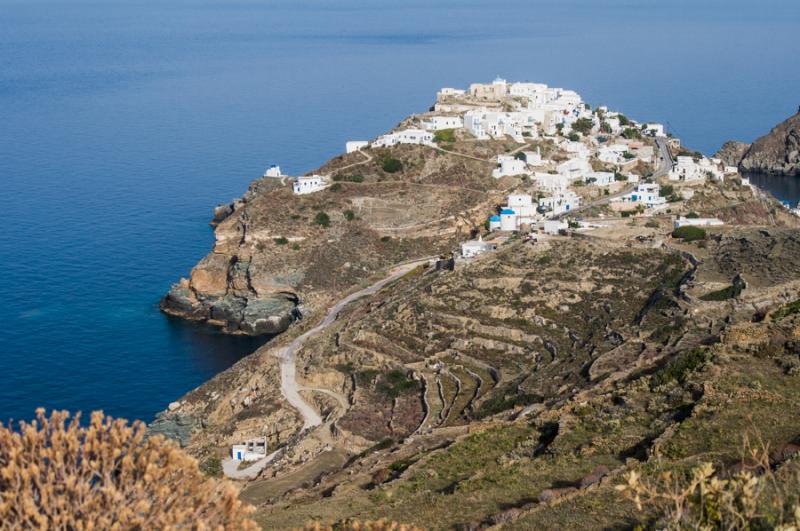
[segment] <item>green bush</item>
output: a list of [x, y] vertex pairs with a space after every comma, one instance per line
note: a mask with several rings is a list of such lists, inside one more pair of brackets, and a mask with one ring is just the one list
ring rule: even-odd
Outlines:
[[342, 213], [347, 221], [351, 221], [355, 219], [355, 213], [351, 210], [346, 210]]
[[701, 348], [696, 348], [681, 354], [657, 372], [653, 377], [650, 383], [650, 387], [654, 389], [660, 386], [673, 382], [684, 383], [690, 374], [712, 359], [712, 355], [707, 349]]
[[722, 301], [738, 297], [742, 293], [743, 287], [741, 284], [735, 284], [722, 289], [711, 292], [701, 296], [700, 299], [704, 301]]
[[682, 239], [686, 242], [705, 240], [707, 235], [705, 230], [699, 227], [687, 225], [676, 229], [672, 233], [672, 237]]
[[330, 219], [327, 213], [323, 212], [318, 212], [314, 219], [314, 223], [321, 226], [326, 228], [330, 226]]
[[381, 162], [381, 166], [384, 171], [388, 173], [395, 173], [400, 171], [404, 168], [402, 163], [399, 159], [392, 157], [385, 157]]
[[284, 245], [288, 243], [288, 239], [282, 236], [281, 237], [273, 238], [274, 243], [278, 245]]
[[581, 118], [572, 123], [572, 130], [586, 135], [590, 133], [593, 127], [593, 123], [592, 119], [588, 118]]
[[627, 160], [631, 160], [635, 158], [637, 157], [634, 154], [627, 151], [626, 150], [623, 154], [623, 158]]
[[614, 180], [617, 181], [628, 181], [628, 177], [618, 172], [615, 172], [614, 176]]
[[630, 124], [630, 120], [624, 115], [619, 113], [618, 118], [619, 121], [621, 126], [626, 126]]
[[455, 129], [443, 129], [435, 132], [434, 136], [434, 140], [437, 144], [446, 143], [452, 143], [456, 141], [455, 134]]
[[650, 219], [652, 220], [648, 220], [645, 224], [645, 227], [650, 228], [659, 228], [660, 225], [658, 221], [654, 219]]
[[662, 197], [667, 197], [671, 196], [674, 192], [674, 186], [670, 184], [667, 184], [662, 186], [661, 185], [659, 195]]
[[627, 139], [641, 139], [642, 137], [641, 133], [639, 130], [632, 128], [627, 128], [623, 131], [622, 136]]
[[389, 242], [391, 239], [391, 237], [387, 235], [386, 236], [382, 236], [380, 239], [380, 241], [386, 243], [384, 242]]
[[342, 188], [341, 183], [337, 182], [335, 183], [328, 189], [332, 192], [337, 192], [341, 191]]
[[800, 313], [800, 299], [789, 303], [782, 306], [771, 315], [772, 319], [780, 319], [780, 318], [798, 313]]
[[700, 217], [698, 213], [694, 212], [689, 212], [685, 217], [689, 219], [697, 219]]
[[338, 182], [341, 181], [360, 183], [364, 181], [364, 175], [356, 174], [354, 175], [337, 175], [333, 177], [333, 180]]
[[405, 371], [398, 369], [394, 369], [381, 376], [376, 388], [380, 393], [390, 398], [394, 398], [414, 390], [417, 386], [415, 380], [409, 378]]
[[580, 140], [580, 135], [575, 132], [571, 132], [568, 136], [568, 139], [571, 141], [576, 142]]

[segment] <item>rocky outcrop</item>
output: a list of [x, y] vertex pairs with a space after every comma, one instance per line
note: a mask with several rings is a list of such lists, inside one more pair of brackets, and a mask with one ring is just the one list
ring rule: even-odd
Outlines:
[[749, 144], [737, 141], [727, 141], [714, 156], [714, 157], [722, 160], [726, 166], [731, 166], [738, 167], [748, 149], [750, 148], [751, 144]]
[[779, 175], [800, 175], [800, 112], [777, 126], [768, 134], [755, 141], [746, 152], [739, 165], [742, 171], [757, 172]]

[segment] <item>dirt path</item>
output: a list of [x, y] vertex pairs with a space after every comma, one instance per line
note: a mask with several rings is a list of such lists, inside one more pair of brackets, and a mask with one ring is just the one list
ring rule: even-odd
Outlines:
[[[303, 430], [307, 430], [322, 424], [322, 419], [316, 410], [300, 396], [299, 391], [303, 388], [297, 383], [295, 353], [307, 340], [325, 329], [333, 323], [346, 305], [362, 297], [373, 294], [389, 283], [403, 276], [421, 264], [430, 261], [426, 258], [395, 267], [387, 277], [366, 288], [349, 295], [334, 305], [329, 311], [321, 323], [299, 336], [277, 354], [280, 359], [281, 375], [281, 392], [290, 405], [299, 411], [304, 420]], [[346, 400], [332, 392], [323, 391], [333, 396], [342, 403], [346, 404]], [[317, 389], [313, 391], [322, 391]]]
[[261, 471], [274, 459], [280, 450], [276, 450], [276, 451], [257, 461], [248, 467], [243, 469], [239, 469], [240, 461], [229, 458], [222, 461], [223, 474], [227, 477], [233, 479], [253, 479], [258, 476]]

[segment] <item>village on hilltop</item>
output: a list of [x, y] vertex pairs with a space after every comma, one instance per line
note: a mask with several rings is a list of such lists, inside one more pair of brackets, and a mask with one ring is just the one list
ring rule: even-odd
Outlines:
[[[435, 104], [429, 112], [413, 115], [393, 130], [372, 140], [353, 140], [346, 143], [346, 153], [367, 152], [407, 144], [420, 145], [447, 152], [456, 134], [475, 142], [510, 138], [521, 147], [494, 156], [491, 177], [498, 179], [509, 177], [521, 178], [528, 188], [507, 195], [507, 203], [488, 215], [485, 226], [491, 235], [462, 243], [461, 255], [465, 259], [492, 250], [511, 233], [523, 233], [532, 239], [563, 234], [569, 229], [589, 230], [594, 226], [575, 216], [569, 223], [565, 217], [601, 204], [621, 216], [663, 214], [673, 201], [691, 199], [694, 189], [683, 186], [677, 194], [670, 182], [701, 185], [708, 180], [723, 182], [726, 178], [738, 175], [738, 168], [724, 165], [721, 160], [683, 149], [680, 140], [667, 133], [663, 124], [651, 122], [640, 123], [604, 106], [593, 108], [574, 91], [530, 82], [509, 82], [498, 77], [491, 83], [473, 83], [468, 89], [442, 88], [437, 94]], [[330, 176], [313, 174], [293, 178], [294, 194], [310, 194], [326, 189], [333, 184]], [[716, 218], [676, 217], [674, 226], [723, 224]], [[264, 177], [286, 178], [274, 164]], [[748, 180], [739, 176], [742, 184], [749, 185]], [[541, 145], [549, 146], [544, 153]]]

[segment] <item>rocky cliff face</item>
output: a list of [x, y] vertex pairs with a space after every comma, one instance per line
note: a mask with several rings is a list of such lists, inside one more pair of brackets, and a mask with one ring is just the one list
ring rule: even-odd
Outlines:
[[726, 166], [738, 166], [747, 151], [752, 145], [737, 141], [727, 141], [713, 157], [721, 159]]
[[740, 165], [740, 170], [782, 175], [800, 175], [800, 112], [777, 126], [768, 134], [755, 141], [743, 156]]
[[[216, 239], [213, 250], [194, 267], [189, 278], [179, 280], [162, 300], [161, 307], [166, 313], [219, 326], [226, 332], [253, 335], [280, 333], [303, 314], [325, 306], [327, 299], [353, 288], [387, 266], [406, 260], [450, 251], [490, 214], [502, 198], [500, 188], [508, 183], [490, 178], [491, 162], [450, 156], [423, 146], [400, 146], [388, 151], [370, 151], [337, 157], [315, 172], [335, 177], [338, 181], [324, 191], [298, 196], [291, 192], [291, 182], [266, 177], [255, 182], [241, 199], [216, 208], [212, 221]], [[454, 149], [462, 149], [478, 159], [487, 158], [492, 150], [504, 151], [503, 142], [477, 147], [475, 143], [457, 142]], [[384, 172], [382, 163], [388, 156], [402, 161], [402, 171]]]

